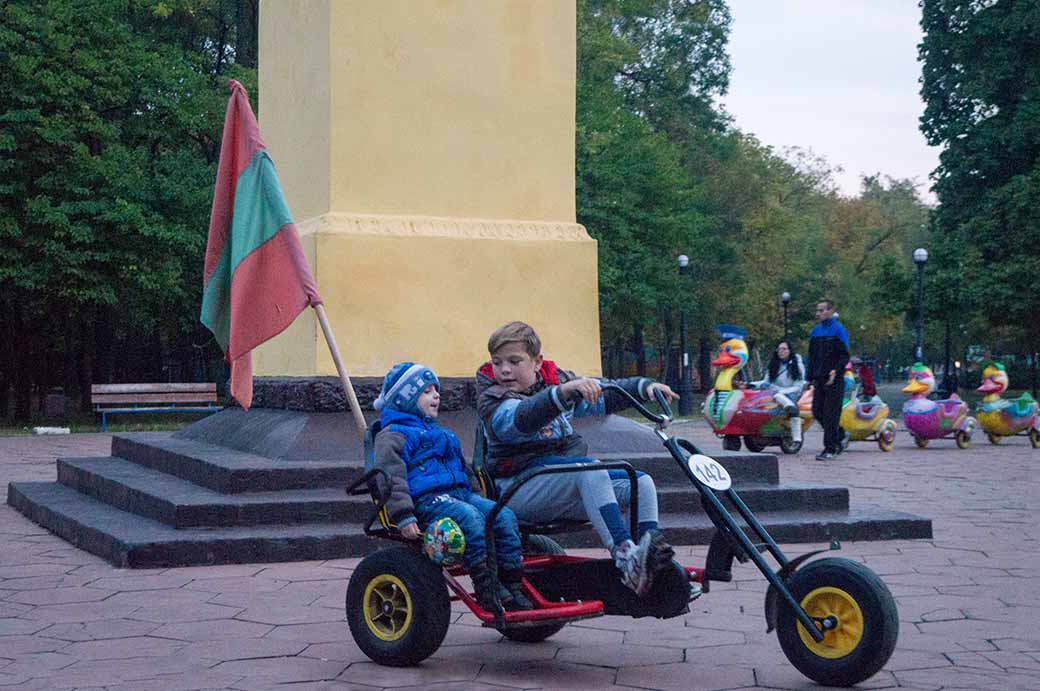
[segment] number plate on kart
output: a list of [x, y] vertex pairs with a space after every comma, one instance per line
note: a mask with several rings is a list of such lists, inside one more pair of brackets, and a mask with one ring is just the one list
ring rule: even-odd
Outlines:
[[715, 460], [706, 455], [691, 455], [688, 461], [688, 466], [691, 471], [702, 483], [715, 490], [728, 490], [731, 486], [731, 479], [724, 467]]

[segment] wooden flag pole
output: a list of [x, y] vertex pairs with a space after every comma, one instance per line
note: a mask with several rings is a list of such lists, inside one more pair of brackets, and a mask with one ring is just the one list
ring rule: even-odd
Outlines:
[[367, 426], [354, 390], [341, 359], [335, 339], [327, 318], [323, 305], [319, 303], [314, 308], [336, 367], [350, 406], [360, 437], [364, 441]]

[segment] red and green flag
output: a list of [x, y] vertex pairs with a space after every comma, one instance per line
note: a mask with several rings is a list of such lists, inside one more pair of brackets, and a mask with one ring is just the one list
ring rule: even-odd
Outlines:
[[233, 79], [229, 84], [231, 95], [227, 108], [206, 250], [201, 322], [212, 331], [231, 366], [231, 394], [247, 411], [252, 401], [251, 350], [286, 329], [304, 308], [322, 303], [288, 209], [274, 166], [261, 137], [258, 124], [243, 86]]

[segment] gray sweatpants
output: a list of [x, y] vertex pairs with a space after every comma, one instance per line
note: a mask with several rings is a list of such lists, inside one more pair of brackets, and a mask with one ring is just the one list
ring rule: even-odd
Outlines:
[[[563, 520], [590, 521], [605, 547], [611, 549], [615, 543], [614, 536], [619, 534], [618, 526], [608, 526], [601, 507], [615, 503], [625, 510], [630, 504], [631, 485], [627, 476], [614, 478], [606, 470], [590, 472], [555, 474], [537, 477], [526, 484], [511, 498], [508, 505], [523, 523], [545, 523]], [[654, 480], [646, 473], [638, 473], [637, 486], [639, 501], [637, 521], [641, 524], [658, 522], [658, 503]], [[512, 484], [512, 478], [504, 478], [495, 482], [501, 493]], [[590, 462], [585, 458], [567, 458], [567, 462]], [[627, 536], [629, 527], [626, 521], [621, 529]]]

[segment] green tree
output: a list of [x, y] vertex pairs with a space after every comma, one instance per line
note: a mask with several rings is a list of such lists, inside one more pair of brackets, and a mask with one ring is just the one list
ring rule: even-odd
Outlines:
[[[4, 295], [5, 332], [12, 334], [10, 355], [0, 389], [6, 393], [13, 373], [19, 419], [29, 417], [32, 394], [52, 385], [88, 392], [90, 383], [141, 373], [157, 378], [169, 352], [191, 341], [196, 332], [202, 261], [226, 92], [214, 62], [176, 40], [158, 40], [151, 28], [163, 20], [163, 3], [106, 0], [14, 0], [0, 5], [0, 172], [0, 293]], [[219, 70], [254, 84], [255, 76], [224, 61]]]
[[1040, 351], [1040, 293], [1031, 287], [1040, 268], [1040, 231], [1035, 220], [1040, 198], [1040, 3], [1008, 0], [981, 3], [973, 0], [923, 0], [921, 25], [925, 35], [918, 52], [922, 66], [922, 95], [927, 105], [920, 125], [930, 144], [943, 147], [934, 188], [939, 200], [932, 224], [937, 253], [944, 261], [929, 264], [933, 278], [928, 290], [946, 312], [979, 312], [992, 328], [1016, 334], [1018, 342], [1033, 352]]

